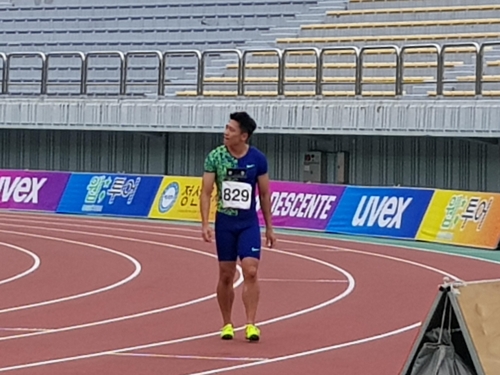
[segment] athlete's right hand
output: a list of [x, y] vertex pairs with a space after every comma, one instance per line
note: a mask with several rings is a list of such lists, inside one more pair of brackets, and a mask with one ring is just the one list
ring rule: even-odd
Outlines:
[[203, 227], [202, 225], [202, 237], [205, 242], [212, 242], [213, 236], [213, 232], [212, 228], [208, 225], [204, 225]]

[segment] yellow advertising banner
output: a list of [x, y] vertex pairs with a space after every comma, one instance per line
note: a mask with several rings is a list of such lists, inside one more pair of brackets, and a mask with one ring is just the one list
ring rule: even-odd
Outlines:
[[496, 249], [500, 240], [500, 194], [441, 190], [436, 189], [432, 199], [417, 235], [417, 240], [436, 242], [458, 245], [478, 247], [483, 248]]
[[[161, 184], [149, 213], [149, 218], [186, 221], [194, 221], [201, 222], [200, 205], [200, 198], [202, 179], [197, 177], [169, 176], [164, 177]], [[216, 199], [216, 189], [214, 185], [211, 203], [211, 208], [209, 218], [212, 223], [215, 219]]]

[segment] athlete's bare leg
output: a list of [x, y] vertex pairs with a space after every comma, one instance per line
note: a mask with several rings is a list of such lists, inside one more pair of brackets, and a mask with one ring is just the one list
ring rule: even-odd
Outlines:
[[219, 264], [219, 278], [217, 288], [217, 297], [223, 320], [224, 325], [232, 324], [232, 320], [231, 316], [234, 299], [234, 291], [233, 286], [236, 269], [236, 262], [230, 261], [220, 261]]
[[259, 300], [260, 294], [260, 288], [257, 275], [258, 270], [259, 260], [255, 258], [249, 257], [245, 257], [241, 263], [243, 272], [244, 282], [242, 296], [243, 302], [246, 310], [247, 320], [247, 324], [255, 324], [257, 308]]

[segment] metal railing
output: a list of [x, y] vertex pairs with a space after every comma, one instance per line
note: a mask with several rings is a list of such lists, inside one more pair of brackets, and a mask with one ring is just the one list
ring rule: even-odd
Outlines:
[[[351, 46], [318, 48], [314, 47], [278, 49], [274, 48], [265, 48], [244, 50], [234, 49], [220, 49], [201, 51], [197, 50], [147, 51], [138, 51], [122, 52], [118, 51], [82, 52], [24, 52], [0, 53], [0, 59], [2, 72], [1, 95], [12, 95], [11, 87], [29, 85], [37, 87], [35, 95], [50, 95], [48, 88], [60, 86], [78, 86], [77, 95], [89, 95], [89, 87], [102, 84], [89, 80], [89, 61], [94, 58], [112, 57], [119, 62], [115, 68], [119, 74], [116, 82], [117, 92], [111, 95], [126, 96], [131, 85], [153, 87], [156, 96], [164, 96], [166, 86], [186, 86], [186, 83], [166, 80], [166, 71], [169, 67], [169, 59], [176, 56], [191, 57], [196, 62], [190, 67], [196, 71], [192, 85], [196, 87], [194, 96], [202, 96], [210, 83], [206, 82], [206, 65], [210, 56], [230, 55], [237, 60], [237, 71], [235, 96], [246, 96], [245, 88], [249, 85], [255, 86], [260, 84], [247, 82], [248, 72], [247, 65], [249, 56], [256, 54], [265, 54], [273, 56], [277, 59], [276, 95], [281, 96], [286, 95], [285, 87], [288, 84], [286, 74], [289, 70], [288, 61], [293, 54], [310, 55], [313, 60], [314, 80], [308, 83], [314, 87], [311, 96], [324, 97], [324, 86], [332, 83], [325, 80], [325, 57], [338, 54], [349, 55], [354, 58], [354, 96], [363, 96], [364, 77], [366, 56], [376, 50], [388, 50], [395, 60], [394, 96], [404, 96], [405, 64], [408, 55], [426, 49], [425, 54], [432, 54], [436, 62], [434, 79], [425, 83], [435, 85], [436, 96], [442, 96], [446, 84], [459, 84], [459, 80], [445, 80], [446, 53], [453, 48], [468, 48], [466, 52], [472, 54], [474, 78], [474, 96], [483, 96], [483, 79], [485, 52], [489, 47], [500, 47], [500, 42], [475, 43], [417, 44], [400, 46], [394, 45], [374, 45], [361, 47]], [[54, 83], [49, 79], [50, 63], [56, 57], [78, 59], [80, 72], [79, 79], [64, 83]], [[36, 58], [41, 64], [39, 80], [34, 83], [11, 82], [12, 60], [21, 58]], [[143, 80], [132, 84], [128, 79], [129, 62], [131, 58], [142, 56], [154, 58], [157, 74], [154, 82]], [[263, 82], [259, 85], [269, 86], [269, 83]], [[65, 95], [56, 91], [55, 95]]]

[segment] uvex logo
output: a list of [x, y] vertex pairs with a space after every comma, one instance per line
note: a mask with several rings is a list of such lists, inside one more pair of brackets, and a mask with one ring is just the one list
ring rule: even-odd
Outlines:
[[40, 190], [47, 180], [47, 178], [25, 177], [17, 177], [13, 179], [10, 177], [2, 176], [0, 179], [0, 184], [1, 202], [13, 201], [17, 203], [31, 203], [38, 204], [38, 195]]
[[401, 227], [403, 215], [413, 199], [412, 197], [405, 198], [392, 196], [393, 197], [383, 196], [385, 197], [372, 196], [368, 198], [368, 196], [363, 196], [360, 201], [352, 221], [352, 225], [356, 227], [361, 226], [373, 227], [376, 223], [381, 228], [395, 228], [400, 229]]

